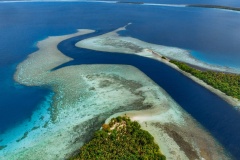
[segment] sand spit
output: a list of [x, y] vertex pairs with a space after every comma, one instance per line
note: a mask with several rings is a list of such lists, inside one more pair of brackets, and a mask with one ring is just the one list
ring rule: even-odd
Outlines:
[[221, 66], [217, 66], [205, 63], [192, 57], [190, 53], [186, 50], [174, 47], [171, 47], [160, 45], [148, 43], [135, 38], [129, 37], [123, 37], [118, 34], [119, 30], [120, 31], [126, 30], [126, 27], [132, 23], [129, 23], [129, 24], [123, 27], [117, 29], [111, 32], [98, 36], [82, 40], [77, 43], [76, 44], [77, 47], [95, 50], [99, 51], [112, 52], [117, 52], [130, 54], [134, 54], [146, 56], [154, 58], [151, 54], [147, 53], [147, 55], [145, 55], [145, 49], [151, 50], [152, 51], [163, 56], [165, 56], [171, 59], [178, 60], [195, 66], [210, 70], [214, 70], [218, 71], [236, 73], [240, 73], [240, 69], [236, 68], [232, 68]]
[[227, 95], [221, 91], [217, 89], [214, 88], [206, 83], [200, 79], [182, 70], [176, 65], [172, 63], [171, 63], [169, 59], [164, 57], [164, 56], [160, 54], [148, 49], [144, 49], [141, 53], [140, 56], [144, 56], [146, 57], [155, 59], [162, 62], [183, 74], [197, 83], [214, 93], [220, 97], [228, 103], [233, 106], [237, 108], [235, 109], [240, 109], [240, 100], [237, 99]]
[[[112, 52], [117, 52], [129, 54], [135, 54], [137, 55], [155, 59], [160, 61], [177, 70], [196, 82], [201, 85], [208, 89], [212, 92], [216, 94], [227, 102], [234, 107], [239, 108], [240, 106], [240, 101], [237, 99], [227, 95], [219, 90], [212, 87], [201, 80], [184, 71], [180, 69], [174, 64], [170, 63], [168, 58], [176, 60], [184, 62], [204, 69], [225, 72], [235, 73], [239, 74], [240, 70], [239, 69], [217, 66], [210, 65], [193, 58], [188, 51], [174, 47], [170, 47], [158, 45], [147, 43], [137, 39], [130, 37], [121, 37], [117, 32], [125, 30], [127, 26], [118, 29], [112, 32], [110, 32], [100, 36], [94, 37], [80, 41], [76, 45], [77, 47], [84, 48], [101, 51]], [[164, 57], [169, 57], [167, 58], [162, 58]]]
[[173, 68], [177, 70], [194, 81], [207, 89], [214, 93], [220, 97], [228, 103], [233, 106], [237, 108], [235, 109], [240, 109], [240, 100], [237, 99], [227, 95], [226, 94], [219, 90], [214, 88], [206, 83], [200, 79], [182, 70], [177, 66], [174, 64], [170, 62], [169, 61], [169, 60], [161, 58], [162, 59], [157, 59], [164, 63]]
[[[169, 97], [165, 104], [157, 105], [151, 109], [138, 111], [129, 111], [116, 114], [107, 119], [105, 123], [107, 123], [114, 117], [128, 115], [131, 119], [140, 123], [142, 129], [147, 130], [150, 134], [154, 136], [154, 140], [160, 147], [161, 152], [166, 156], [167, 160], [215, 160], [213, 159], [223, 160], [232, 159], [227, 155], [225, 154], [223, 148], [218, 144], [216, 142], [209, 133], [204, 130], [191, 116], [184, 111]], [[167, 94], [163, 95], [167, 97]]]
[[[79, 148], [88, 140], [91, 138], [93, 132], [101, 126], [107, 118], [116, 113], [134, 110], [144, 110], [141, 112], [131, 112], [130, 116], [134, 119], [141, 121], [141, 125], [151, 132], [156, 138], [157, 142], [168, 159], [178, 159], [183, 160], [203, 157], [206, 159], [228, 159], [225, 154], [222, 148], [193, 118], [184, 111], [170, 98], [168, 94], [144, 74], [136, 68], [126, 65], [77, 65], [65, 67], [54, 71], [50, 71], [55, 67], [71, 60], [71, 58], [67, 57], [57, 49], [57, 44], [64, 40], [75, 36], [92, 32], [91, 30], [79, 30], [79, 32], [74, 34], [64, 36], [50, 37], [38, 43], [39, 50], [30, 55], [25, 61], [18, 65], [14, 78], [19, 83], [30, 86], [47, 86], [55, 92], [50, 94], [39, 108], [33, 115], [31, 119], [5, 133], [0, 136], [0, 146], [5, 146], [1, 148], [0, 159], [12, 160], [51, 159], [61, 160], [66, 158]], [[190, 146], [194, 151], [187, 150], [185, 146]], [[193, 131], [189, 131], [188, 127], [193, 128]]]

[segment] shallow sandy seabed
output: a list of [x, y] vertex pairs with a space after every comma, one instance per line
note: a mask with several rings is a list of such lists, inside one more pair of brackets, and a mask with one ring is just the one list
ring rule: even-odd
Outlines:
[[[126, 27], [132, 23], [129, 24], [114, 31], [98, 36], [90, 38], [80, 41], [76, 44], [77, 47], [95, 50], [100, 51], [112, 52], [116, 52], [130, 54], [135, 54], [141, 56], [158, 60], [177, 70], [204, 87], [208, 89], [219, 96], [231, 105], [240, 110], [240, 101], [237, 99], [227, 95], [219, 90], [212, 87], [201, 80], [184, 71], [180, 69], [174, 64], [170, 63], [168, 58], [180, 61], [187, 63], [191, 65], [205, 69], [223, 72], [235, 73], [240, 74], [240, 70], [236, 68], [232, 68], [221, 66], [216, 66], [204, 63], [192, 57], [188, 51], [178, 48], [174, 47], [170, 47], [159, 45], [149, 43], [130, 37], [122, 37], [117, 33], [120, 31], [126, 30]], [[162, 58], [164, 57], [169, 57], [167, 58]]]
[[53, 68], [71, 60], [71, 58], [64, 56], [57, 48], [57, 44], [68, 38], [92, 32], [91, 30], [79, 30], [79, 32], [74, 34], [64, 36], [50, 37], [38, 43], [39, 50], [30, 55], [25, 61], [18, 65], [14, 78], [19, 83], [30, 86], [47, 86], [55, 92], [47, 96], [45, 101], [33, 115], [31, 119], [1, 135], [0, 136], [0, 145], [5, 147], [1, 149], [0, 155], [0, 159], [12, 160], [45, 159], [65, 159], [90, 139], [94, 131], [100, 128], [107, 118], [116, 113], [134, 110], [144, 110], [138, 111], [127, 112], [133, 119], [139, 121], [144, 129], [148, 130], [154, 136], [162, 151], [167, 157], [167, 159], [178, 159], [183, 160], [195, 158], [199, 160], [202, 156], [206, 159], [228, 159], [225, 155], [223, 148], [189, 115], [170, 98], [168, 94], [144, 74], [136, 68], [126, 65], [78, 65], [66, 67], [53, 71], [49, 71]]

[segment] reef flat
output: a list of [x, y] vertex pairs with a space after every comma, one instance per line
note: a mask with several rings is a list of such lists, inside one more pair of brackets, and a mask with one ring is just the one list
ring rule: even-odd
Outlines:
[[[121, 111], [137, 109], [144, 109], [151, 107], [151, 99], [154, 92], [151, 91], [153, 82], [137, 69], [131, 66], [103, 65], [79, 65], [67, 67], [58, 70], [52, 71], [50, 70], [72, 59], [65, 56], [57, 50], [57, 44], [65, 39], [83, 34], [92, 32], [88, 30], [80, 30], [78, 33], [66, 36], [50, 37], [38, 43], [39, 50], [31, 55], [23, 62], [18, 66], [14, 77], [16, 81], [22, 84], [30, 86], [45, 86], [51, 88], [54, 92], [52, 99], [51, 105], [48, 109], [49, 113], [44, 113], [40, 116], [49, 117], [45, 124], [40, 123], [31, 131], [22, 129], [22, 132], [13, 131], [11, 132], [20, 134], [13, 136], [12, 140], [5, 140], [1, 143], [5, 143], [8, 145], [1, 152], [0, 157], [5, 157], [8, 159], [31, 159], [32, 156], [36, 159], [63, 159], [80, 147], [86, 141], [90, 138], [94, 130], [98, 129], [106, 118], [114, 113]], [[149, 86], [149, 90], [143, 93], [141, 91], [142, 86], [147, 87]], [[9, 134], [6, 133], [3, 138]], [[48, 116], [43, 114], [49, 114]]]
[[[46, 100], [33, 115], [31, 119], [4, 134], [0, 135], [1, 145], [0, 159], [14, 160], [43, 159], [66, 159], [92, 137], [93, 132], [100, 128], [102, 123], [110, 116], [117, 113], [134, 110], [144, 110], [137, 113], [144, 113], [147, 126], [147, 130], [156, 137], [157, 142], [168, 159], [191, 159], [183, 145], [179, 144], [179, 136], [182, 143], [192, 147], [194, 157], [203, 157], [207, 159], [228, 159], [224, 150], [218, 142], [209, 134], [189, 115], [177, 105], [174, 101], [167, 93], [144, 74], [136, 68], [128, 65], [77, 65], [65, 67], [52, 71], [55, 67], [72, 60], [57, 49], [57, 45], [62, 41], [69, 38], [93, 32], [90, 30], [79, 30], [79, 32], [70, 35], [62, 36], [50, 37], [38, 43], [39, 50], [33, 53], [24, 61], [18, 65], [14, 78], [19, 83], [29, 86], [35, 86], [48, 87], [54, 92], [47, 97]], [[157, 130], [156, 133], [160, 133], [159, 137], [150, 130]], [[143, 129], [145, 121], [141, 121]], [[148, 120], [154, 121], [154, 123], [148, 123]], [[144, 120], [141, 118], [135, 120]]]
[[208, 64], [192, 57], [188, 50], [181, 49], [179, 48], [160, 45], [145, 42], [135, 38], [125, 36], [121, 36], [118, 32], [126, 30], [126, 27], [132, 23], [129, 23], [129, 24], [123, 27], [117, 29], [111, 32], [98, 36], [82, 40], [77, 43], [76, 44], [77, 47], [83, 48], [100, 51], [110, 52], [114, 52], [130, 54], [135, 54], [151, 58], [155, 58], [155, 55], [158, 54], [161, 56], [164, 56], [174, 60], [176, 60], [187, 63], [194, 66], [200, 67], [204, 69], [219, 71], [224, 72], [236, 73], [240, 73], [240, 69], [238, 68], [233, 68]]
[[131, 120], [137, 121], [141, 126], [142, 129], [146, 130], [153, 136], [155, 141], [159, 146], [161, 148], [161, 152], [165, 155], [167, 160], [175, 160], [177, 159], [182, 160], [203, 159], [207, 160], [218, 159], [220, 160], [231, 159], [229, 155], [226, 154], [224, 150], [212, 137], [209, 133], [205, 131], [203, 127], [199, 124], [188, 114], [170, 97], [162, 90], [163, 94], [159, 97], [162, 103], [151, 108], [146, 110], [134, 111], [129, 111], [115, 114], [108, 118], [104, 123], [109, 123], [113, 117], [123, 116], [127, 116], [131, 118]]
[[102, 35], [90, 38], [80, 41], [76, 45], [77, 47], [90, 49], [100, 51], [112, 52], [116, 52], [130, 54], [135, 54], [141, 56], [158, 60], [177, 70], [194, 81], [217, 95], [227, 102], [231, 105], [240, 108], [240, 101], [237, 99], [227, 95], [219, 90], [214, 88], [201, 80], [182, 70], [177, 67], [176, 65], [169, 62], [169, 59], [180, 61], [201, 69], [214, 71], [239, 74], [240, 70], [236, 68], [232, 68], [221, 66], [217, 66], [205, 63], [192, 57], [190, 53], [186, 50], [178, 48], [159, 45], [149, 43], [130, 37], [123, 37], [118, 34], [119, 31], [124, 31], [129, 24], [116, 30]]

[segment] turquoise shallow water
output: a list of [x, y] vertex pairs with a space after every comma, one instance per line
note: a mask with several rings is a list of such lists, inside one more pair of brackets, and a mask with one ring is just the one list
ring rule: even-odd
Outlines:
[[237, 157], [239, 153], [239, 140], [240, 125], [235, 123], [240, 120], [240, 112], [236, 110], [228, 104], [223, 100], [211, 92], [207, 90], [203, 87], [197, 84], [177, 71], [157, 61], [134, 55], [122, 54], [103, 52], [94, 51], [86, 49], [82, 49], [75, 47], [75, 43], [83, 39], [102, 34], [109, 31], [101, 30], [101, 31], [83, 36], [76, 37], [66, 40], [62, 42], [58, 45], [59, 50], [66, 55], [74, 59], [74, 60], [60, 66], [55, 69], [72, 65], [83, 64], [125, 64], [132, 65], [138, 68], [142, 71], [170, 94], [173, 98], [178, 103], [199, 122], [219, 141], [235, 156]]
[[[181, 8], [119, 4], [91, 3], [0, 3], [0, 32], [1, 36], [0, 41], [0, 126], [0, 133], [17, 125], [30, 117], [39, 104], [43, 101], [45, 96], [49, 93], [49, 89], [22, 86], [14, 82], [13, 77], [17, 64], [26, 58], [31, 53], [37, 49], [35, 45], [37, 41], [49, 36], [66, 34], [74, 32], [79, 28], [84, 28], [97, 30], [100, 32], [104, 32], [118, 28], [132, 22], [133, 24], [128, 27], [127, 31], [121, 34], [125, 36], [131, 36], [148, 42], [165, 45], [178, 47], [187, 49], [197, 51], [196, 57], [205, 61], [221, 65], [240, 67], [240, 28], [239, 13], [197, 8]], [[133, 56], [117, 55], [122, 58], [116, 58], [104, 53], [100, 57], [92, 58], [93, 51], [83, 51], [88, 53], [81, 62], [77, 57], [73, 64], [88, 63], [123, 63], [135, 65], [143, 71], [168, 92], [178, 103], [204, 126], [229, 150], [237, 157], [240, 157], [239, 144], [240, 139], [239, 112], [235, 110], [218, 97], [207, 91], [198, 85], [190, 81], [179, 73], [174, 71], [158, 62], [139, 57]], [[152, 71], [151, 68], [156, 65], [161, 68], [162, 73], [160, 76], [157, 71]], [[73, 51], [70, 44], [64, 48]], [[140, 66], [140, 62], [144, 62], [144, 66]], [[69, 53], [65, 49], [64, 53]]]

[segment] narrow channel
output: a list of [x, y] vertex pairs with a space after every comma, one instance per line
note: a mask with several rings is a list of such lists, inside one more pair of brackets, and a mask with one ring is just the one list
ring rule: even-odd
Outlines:
[[99, 31], [89, 34], [68, 39], [62, 42], [58, 46], [59, 50], [66, 55], [74, 59], [74, 60], [55, 68], [55, 70], [59, 68], [72, 65], [89, 64], [125, 64], [135, 66], [143, 72], [165, 90], [175, 101], [202, 125], [236, 158], [240, 157], [240, 120], [240, 112], [235, 109], [223, 100], [211, 92], [170, 67], [158, 61], [151, 59], [135, 55], [117, 53], [103, 52], [91, 50], [75, 47], [75, 45], [78, 41], [103, 34], [109, 32], [109, 30], [105, 30], [103, 31]]

